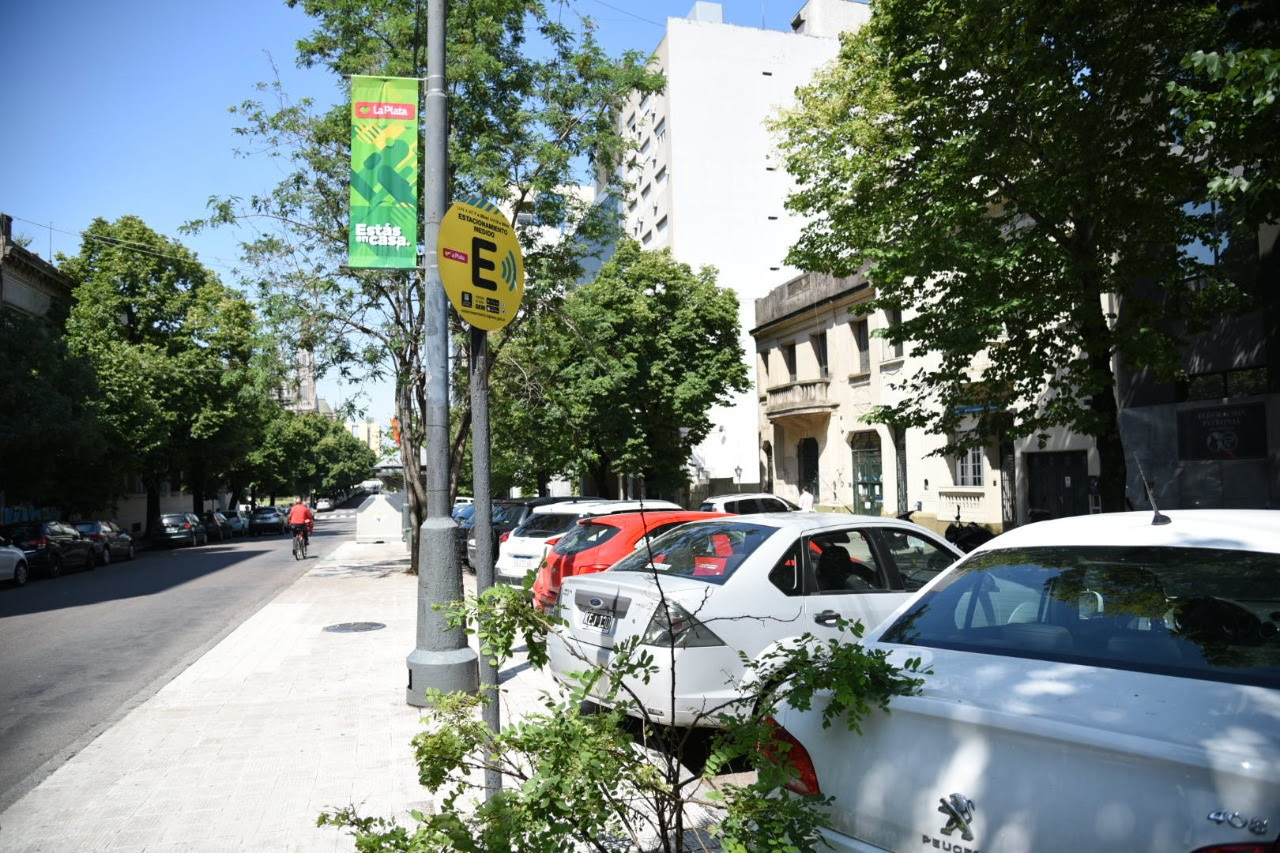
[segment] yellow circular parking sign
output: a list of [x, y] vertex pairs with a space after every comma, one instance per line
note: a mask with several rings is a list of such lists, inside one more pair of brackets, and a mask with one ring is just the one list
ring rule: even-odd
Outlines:
[[494, 204], [478, 199], [467, 199], [453, 204], [441, 221], [438, 239], [438, 261], [442, 282], [449, 299], [463, 320], [478, 328], [490, 331], [502, 328], [513, 319], [522, 302], [524, 286], [523, 254], [513, 228]]

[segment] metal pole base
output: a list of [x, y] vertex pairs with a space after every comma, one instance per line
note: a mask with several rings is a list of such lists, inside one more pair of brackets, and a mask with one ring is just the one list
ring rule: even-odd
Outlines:
[[463, 692], [474, 694], [478, 689], [478, 657], [474, 650], [469, 648], [447, 651], [434, 651], [416, 650], [407, 657], [409, 682], [406, 694], [406, 703], [416, 707], [427, 707], [432, 706], [424, 694], [428, 687], [444, 692]]
[[417, 647], [408, 657], [409, 680], [406, 697], [408, 704], [420, 707], [429, 706], [424, 692], [430, 687], [443, 692], [460, 691], [475, 694], [478, 689], [478, 654], [468, 644], [465, 632], [461, 627], [449, 628], [445, 614], [436, 609], [435, 605], [445, 605], [463, 599], [463, 587], [456, 543], [456, 525], [448, 516], [427, 518], [421, 525], [418, 573]]

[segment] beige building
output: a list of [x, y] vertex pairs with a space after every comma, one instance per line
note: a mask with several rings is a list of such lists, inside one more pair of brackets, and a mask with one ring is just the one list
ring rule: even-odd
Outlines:
[[[1043, 450], [1029, 440], [998, 442], [955, 456], [931, 455], [945, 444], [944, 438], [916, 430], [896, 430], [864, 420], [876, 406], [900, 401], [895, 383], [925, 363], [875, 334], [897, 319], [880, 311], [858, 318], [850, 309], [873, 297], [872, 286], [864, 279], [809, 273], [795, 277], [755, 302], [756, 327], [751, 332], [755, 344], [761, 464], [764, 488], [796, 502], [805, 484], [815, 496], [815, 508], [875, 515], [896, 515], [911, 510], [914, 520], [942, 529], [953, 520], [979, 523], [995, 531], [1029, 520], [1040, 501], [1037, 488], [1083, 495], [1075, 511], [1091, 511], [1090, 477], [1097, 475], [1097, 458], [1089, 439], [1064, 433], [1053, 435]], [[1052, 514], [1064, 514], [1056, 505]]]

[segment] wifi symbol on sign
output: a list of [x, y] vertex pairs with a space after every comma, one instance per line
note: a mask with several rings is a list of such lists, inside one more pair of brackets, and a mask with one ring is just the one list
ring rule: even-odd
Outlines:
[[510, 290], [514, 290], [517, 283], [517, 274], [518, 266], [516, 257], [513, 251], [509, 250], [507, 256], [502, 260], [501, 276], [504, 282], [508, 284]]

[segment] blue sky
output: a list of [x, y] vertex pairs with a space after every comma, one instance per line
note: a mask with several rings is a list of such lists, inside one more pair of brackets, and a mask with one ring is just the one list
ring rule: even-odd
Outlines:
[[[229, 284], [236, 284], [237, 235], [232, 228], [190, 236], [177, 232], [183, 223], [203, 215], [210, 196], [247, 195], [267, 190], [281, 178], [279, 168], [263, 157], [238, 157], [231, 106], [256, 96], [256, 84], [279, 75], [289, 95], [333, 104], [340, 92], [326, 71], [297, 69], [293, 45], [311, 30], [310, 19], [298, 8], [288, 8], [282, 0], [223, 0], [217, 4], [190, 0], [13, 0], [4, 4], [5, 49], [0, 54], [7, 98], [5, 131], [0, 137], [0, 211], [13, 216], [15, 234], [32, 238], [30, 249], [45, 257], [79, 252], [79, 233], [96, 217], [140, 216], [152, 229], [185, 243]], [[666, 16], [687, 16], [695, 0], [573, 0], [565, 5], [595, 19], [602, 42], [612, 51], [654, 49], [663, 35]], [[785, 30], [804, 0], [721, 0], [726, 23]], [[385, 388], [352, 389], [322, 380], [320, 393], [332, 402], [362, 396], [370, 417], [385, 423], [392, 415], [391, 393]]]

